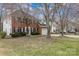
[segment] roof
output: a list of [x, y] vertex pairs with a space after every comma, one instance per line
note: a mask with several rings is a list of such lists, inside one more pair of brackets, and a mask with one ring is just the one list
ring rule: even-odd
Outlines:
[[39, 26], [43, 28], [47, 28], [46, 24], [39, 24]]
[[37, 23], [38, 19], [37, 18], [21, 10], [17, 10], [13, 12], [10, 14], [14, 17], [22, 17], [27, 18], [33, 20], [35, 20]]

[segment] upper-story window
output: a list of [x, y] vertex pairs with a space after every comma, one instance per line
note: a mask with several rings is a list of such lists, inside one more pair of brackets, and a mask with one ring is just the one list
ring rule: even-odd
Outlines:
[[18, 22], [22, 23], [21, 17], [18, 17]]
[[24, 21], [22, 22], [27, 24], [28, 22], [28, 18], [24, 18], [23, 20]]

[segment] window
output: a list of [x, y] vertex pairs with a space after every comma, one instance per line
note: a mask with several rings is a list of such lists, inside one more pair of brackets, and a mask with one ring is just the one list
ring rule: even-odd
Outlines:
[[26, 30], [26, 31], [28, 35], [29, 31], [28, 26]]
[[23, 28], [23, 32], [25, 32], [25, 28]]
[[21, 17], [18, 17], [18, 20], [21, 24], [22, 22]]
[[19, 33], [19, 29], [18, 27], [18, 31]]
[[21, 28], [19, 28], [20, 33], [21, 32]]
[[33, 32], [36, 32], [36, 30], [37, 29], [33, 28]]
[[13, 32], [15, 32], [15, 28], [13, 28]]
[[31, 32], [33, 32], [33, 28], [31, 28]]

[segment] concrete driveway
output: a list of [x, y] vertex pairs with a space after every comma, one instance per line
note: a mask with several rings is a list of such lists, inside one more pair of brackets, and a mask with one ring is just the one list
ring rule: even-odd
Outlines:
[[[63, 36], [74, 38], [79, 38], [79, 35], [75, 35], [71, 34], [69, 35], [65, 35]], [[61, 36], [61, 34], [51, 34], [51, 36]]]

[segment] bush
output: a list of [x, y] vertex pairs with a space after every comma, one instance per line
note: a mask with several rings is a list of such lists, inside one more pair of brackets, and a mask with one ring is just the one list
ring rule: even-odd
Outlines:
[[0, 38], [5, 38], [6, 34], [5, 32], [1, 31], [0, 34]]
[[37, 32], [32, 32], [31, 35], [39, 35], [39, 33]]
[[26, 33], [24, 32], [13, 32], [15, 33], [11, 33], [12, 38], [13, 37], [17, 37], [26, 36]]
[[22, 36], [26, 36], [26, 33], [25, 32], [21, 32]]

